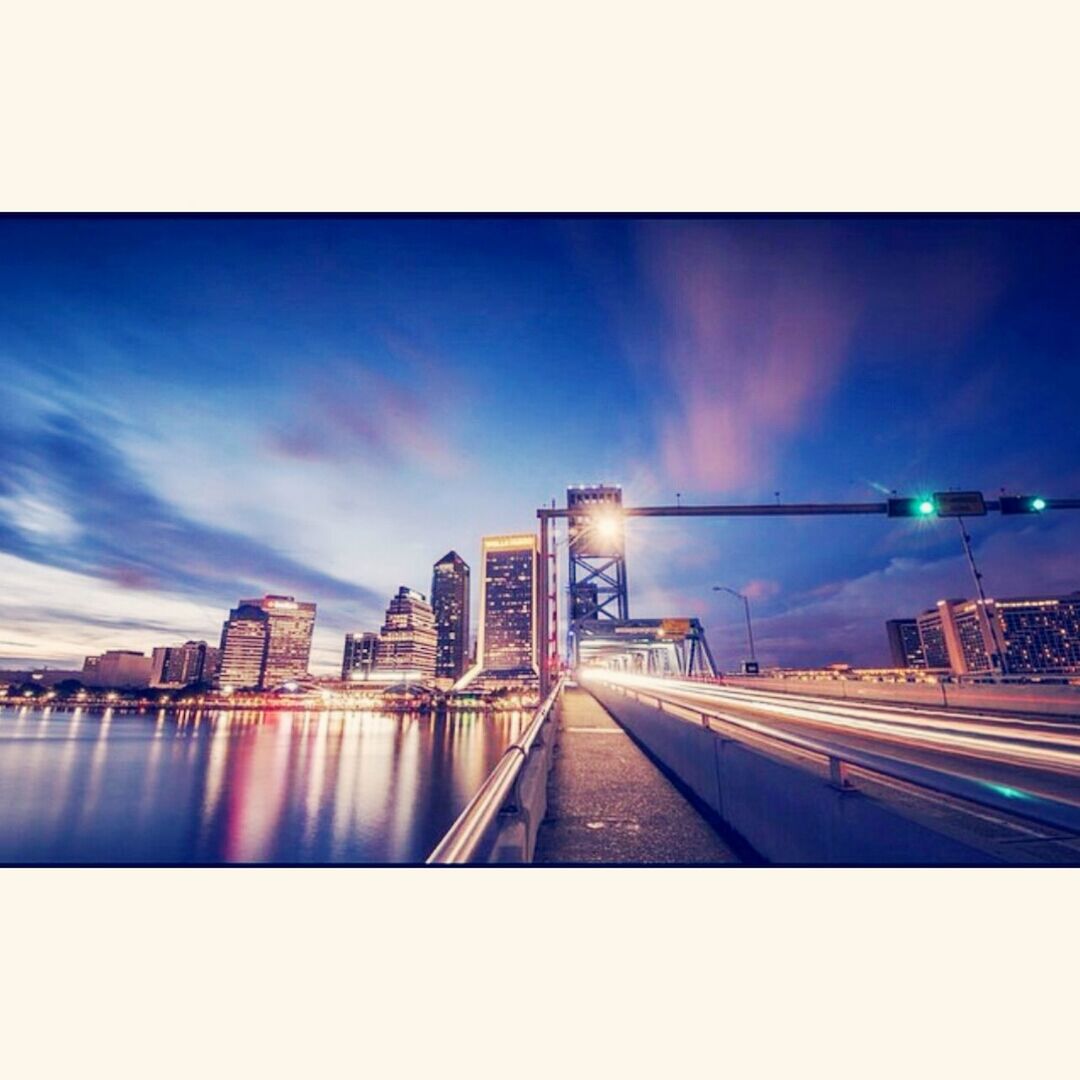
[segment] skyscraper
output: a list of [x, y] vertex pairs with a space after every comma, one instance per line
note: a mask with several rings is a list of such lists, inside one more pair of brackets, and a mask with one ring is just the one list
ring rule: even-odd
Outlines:
[[104, 688], [142, 688], [148, 685], [152, 668], [152, 658], [131, 650], [109, 650], [99, 656], [89, 656], [85, 658], [81, 680], [88, 686]]
[[470, 567], [456, 552], [451, 551], [434, 564], [431, 594], [437, 636], [436, 677], [457, 680], [466, 670], [469, 652]]
[[925, 668], [927, 664], [920, 637], [917, 619], [888, 619], [886, 626], [892, 661], [896, 668]]
[[272, 689], [288, 682], [305, 678], [307, 674], [316, 609], [315, 603], [298, 602], [291, 596], [268, 595], [259, 599], [241, 600], [223, 627], [219, 684], [242, 688]]
[[221, 688], [248, 689], [261, 688], [269, 633], [269, 622], [267, 614], [260, 606], [242, 602], [238, 607], [231, 610], [223, 628], [220, 649], [220, 661], [217, 683]]
[[493, 687], [502, 684], [534, 681], [538, 675], [537, 589], [538, 547], [535, 533], [484, 537], [482, 544], [482, 575], [481, 617], [476, 667], [463, 678], [462, 685], [468, 685], [479, 676], [482, 683]]
[[432, 678], [435, 672], [437, 635], [433, 610], [424, 595], [403, 585], [388, 606], [385, 621], [379, 636], [378, 670], [419, 672], [423, 677]]
[[378, 660], [380, 639], [378, 633], [365, 632], [357, 634], [346, 633], [342, 670], [342, 680], [369, 678], [377, 665]]

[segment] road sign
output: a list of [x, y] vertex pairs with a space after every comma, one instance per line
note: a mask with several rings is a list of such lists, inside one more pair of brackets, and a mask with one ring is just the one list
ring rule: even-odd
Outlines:
[[978, 491], [963, 491], [961, 492], [935, 492], [933, 498], [939, 517], [979, 516], [986, 516], [987, 510], [982, 493]]
[[691, 631], [691, 623], [689, 619], [685, 618], [670, 618], [661, 620], [661, 636], [667, 638], [672, 638], [683, 639], [689, 635]]

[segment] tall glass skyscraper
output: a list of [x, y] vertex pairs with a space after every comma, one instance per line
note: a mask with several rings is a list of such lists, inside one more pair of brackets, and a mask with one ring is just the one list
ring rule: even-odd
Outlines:
[[537, 586], [538, 548], [535, 533], [485, 537], [482, 542], [482, 617], [478, 650], [479, 666], [485, 676], [527, 677], [538, 674], [537, 609]]
[[436, 677], [456, 680], [464, 674], [468, 662], [469, 650], [470, 567], [455, 551], [451, 551], [434, 564], [431, 597], [437, 636]]

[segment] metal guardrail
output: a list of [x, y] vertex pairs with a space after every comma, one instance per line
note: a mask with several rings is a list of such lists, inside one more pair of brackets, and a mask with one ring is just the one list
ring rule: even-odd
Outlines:
[[482, 863], [489, 861], [503, 823], [499, 818], [518, 812], [522, 802], [519, 785], [530, 758], [543, 742], [541, 733], [550, 720], [556, 703], [564, 687], [565, 677], [561, 677], [538, 708], [522, 735], [506, 749], [495, 767], [426, 861], [426, 865], [456, 865]]
[[1051, 799], [1033, 793], [932, 768], [902, 762], [871, 752], [848, 749], [841, 751], [816, 740], [777, 730], [766, 725], [718, 710], [711, 710], [664, 700], [656, 695], [625, 687], [615, 683], [604, 683], [608, 687], [646, 704], [655, 703], [654, 707], [689, 723], [694, 721], [678, 715], [674, 710], [690, 713], [699, 723], [722, 737], [727, 733], [714, 726], [714, 721], [727, 728], [740, 729], [760, 740], [770, 741], [824, 758], [829, 771], [830, 781], [839, 788], [850, 787], [849, 768], [895, 780], [937, 794], [954, 798], [1044, 826], [1050, 826], [1080, 836], [1080, 806]]

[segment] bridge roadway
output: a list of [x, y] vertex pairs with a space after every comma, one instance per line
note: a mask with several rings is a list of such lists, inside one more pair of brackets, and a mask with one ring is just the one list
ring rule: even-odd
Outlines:
[[537, 837], [534, 864], [728, 864], [740, 861], [731, 847], [587, 691], [570, 687], [563, 694], [554, 762], [548, 785], [548, 810]]
[[677, 705], [715, 710], [743, 720], [757, 721], [766, 728], [811, 738], [842, 753], [846, 750], [864, 751], [978, 780], [988, 784], [1080, 805], [1080, 716], [1076, 720], [997, 714], [905, 704], [867, 703], [781, 691], [763, 691], [674, 680], [647, 679], [643, 681], [630, 677], [641, 690]]

